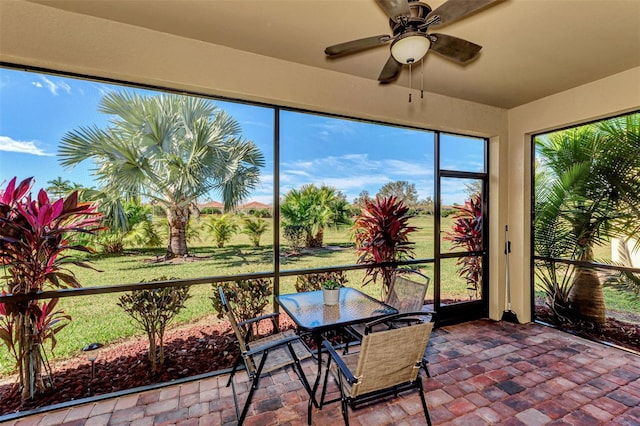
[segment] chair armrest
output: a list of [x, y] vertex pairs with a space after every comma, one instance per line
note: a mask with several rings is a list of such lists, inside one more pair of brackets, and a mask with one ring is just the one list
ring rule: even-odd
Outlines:
[[351, 384], [357, 383], [357, 379], [351, 372], [342, 359], [328, 341], [324, 340], [323, 344], [330, 356], [336, 363], [336, 364], [347, 381]]
[[247, 320], [238, 323], [239, 326], [249, 325], [266, 319], [270, 319], [276, 317], [280, 316], [279, 315], [278, 313], [270, 313], [264, 315]]
[[244, 354], [250, 356], [257, 354], [262, 353], [266, 351], [286, 345], [289, 343], [293, 343], [297, 341], [301, 341], [300, 336], [292, 336], [286, 337], [280, 340], [274, 341], [264, 345], [262, 345], [255, 349], [251, 349]]
[[372, 330], [374, 326], [384, 323], [388, 325], [395, 322], [403, 322], [408, 324], [412, 322], [421, 321], [421, 317], [431, 315], [431, 320], [428, 322], [434, 322], [436, 313], [432, 311], [418, 311], [414, 312], [411, 312], [395, 314], [383, 317], [376, 320], [370, 322], [366, 324], [365, 329], [365, 334], [368, 334]]

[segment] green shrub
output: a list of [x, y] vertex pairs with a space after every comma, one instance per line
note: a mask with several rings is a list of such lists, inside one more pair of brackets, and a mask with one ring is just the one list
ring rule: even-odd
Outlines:
[[217, 283], [212, 285], [214, 291], [214, 295], [211, 299], [218, 318], [223, 318], [225, 314], [222, 308], [222, 304], [218, 292], [218, 287], [222, 287], [228, 304], [233, 311], [236, 317], [239, 322], [260, 316], [269, 302], [269, 297], [272, 293], [271, 279], [267, 278], [256, 278], [252, 279]]
[[291, 251], [295, 253], [299, 253], [301, 249], [305, 246], [306, 240], [306, 227], [298, 225], [285, 225], [283, 228], [283, 234], [289, 246]]
[[295, 287], [297, 292], [313, 291], [321, 289], [324, 282], [329, 281], [335, 281], [344, 286], [348, 281], [344, 271], [330, 271], [332, 272], [316, 273], [312, 274], [298, 275], [296, 280]]
[[[186, 301], [189, 297], [189, 286], [169, 287], [151, 289], [135, 290], [119, 298], [118, 306], [122, 307], [145, 331], [149, 340], [149, 350], [148, 357], [151, 363], [151, 371], [155, 373], [158, 365], [164, 365], [164, 351], [163, 346], [166, 327], [185, 305]], [[163, 276], [147, 282], [173, 280], [178, 278], [168, 278]]]

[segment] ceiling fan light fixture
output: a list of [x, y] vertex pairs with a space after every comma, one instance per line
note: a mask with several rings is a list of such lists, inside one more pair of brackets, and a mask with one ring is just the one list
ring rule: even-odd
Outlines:
[[431, 44], [430, 40], [426, 34], [419, 32], [408, 32], [398, 37], [391, 45], [391, 54], [395, 60], [402, 64], [409, 64], [417, 62], [425, 56], [429, 49]]

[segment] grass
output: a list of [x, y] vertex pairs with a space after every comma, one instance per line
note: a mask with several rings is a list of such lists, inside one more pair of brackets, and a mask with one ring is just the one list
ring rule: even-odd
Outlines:
[[[251, 247], [248, 236], [238, 233], [222, 248], [214, 247], [213, 240], [200, 230], [201, 240], [189, 242], [190, 253], [196, 255], [200, 260], [175, 263], [149, 262], [164, 254], [164, 249], [129, 250], [123, 255], [95, 255], [91, 257], [92, 265], [101, 272], [80, 268], [73, 269], [77, 277], [84, 287], [117, 285], [149, 281], [163, 276], [183, 279], [256, 272], [268, 272], [273, 270], [273, 241], [271, 228], [263, 235], [260, 248]], [[137, 328], [132, 321], [117, 304], [120, 293], [92, 296], [62, 298], [58, 305], [74, 318], [57, 336], [55, 359], [63, 359], [79, 355], [86, 344], [97, 342], [106, 344], [129, 337], [143, 335], [143, 331]], [[281, 257], [280, 271], [352, 264], [356, 263], [356, 253], [347, 228], [325, 230], [324, 241], [329, 248], [310, 252], [304, 252], [298, 256]], [[186, 308], [176, 318], [174, 325], [187, 323], [210, 316], [214, 322], [214, 313], [210, 299], [214, 293], [210, 284], [192, 286]], [[459, 277], [454, 258], [442, 261], [441, 299], [469, 300], [465, 281]], [[416, 217], [412, 224], [420, 228], [413, 236], [416, 258], [428, 258], [433, 256], [433, 217]], [[361, 288], [364, 270], [346, 272], [350, 285], [378, 298], [381, 293], [381, 284], [370, 284]], [[605, 289], [612, 301], [607, 300], [608, 305], [622, 309], [633, 308], [632, 303], [610, 289]], [[10, 374], [14, 365], [6, 348], [2, 346], [0, 350], [0, 375]], [[294, 292], [295, 277], [281, 277], [280, 293]], [[433, 276], [433, 267], [430, 263], [421, 269], [429, 276]], [[444, 218], [443, 229], [449, 229], [454, 219]], [[194, 225], [201, 230], [207, 218], [203, 217]], [[428, 289], [427, 299], [433, 299], [433, 284]], [[448, 242], [442, 241], [443, 249], [448, 250], [450, 246]]]

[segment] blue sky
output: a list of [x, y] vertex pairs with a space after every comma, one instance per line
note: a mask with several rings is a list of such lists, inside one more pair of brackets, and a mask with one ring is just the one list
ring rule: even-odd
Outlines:
[[[385, 183], [398, 180], [405, 180], [416, 185], [420, 198], [433, 197], [433, 133], [283, 110], [281, 114], [280, 157], [280, 194], [306, 183], [325, 184], [338, 188], [351, 201], [364, 189], [374, 196]], [[35, 188], [48, 186], [47, 182], [58, 177], [87, 186], [96, 186], [91, 175], [92, 163], [82, 164], [71, 169], [63, 169], [56, 156], [58, 144], [65, 133], [81, 126], [97, 125], [104, 128], [108, 123], [108, 117], [97, 112], [97, 105], [104, 94], [112, 90], [126, 90], [122, 86], [0, 68], [0, 183], [2, 187], [15, 175], [20, 179], [32, 176], [36, 179]], [[273, 189], [273, 109], [229, 102], [215, 101], [218, 107], [226, 111], [240, 123], [244, 137], [255, 142], [265, 155], [266, 165], [262, 172], [260, 184], [246, 201], [255, 200], [271, 204]], [[441, 164], [449, 169], [479, 171], [482, 167], [482, 144], [477, 140], [447, 135], [443, 137]], [[461, 203], [464, 198], [464, 185], [458, 181], [448, 180], [443, 185], [443, 204]], [[219, 194], [210, 194], [209, 199], [220, 200]]]

